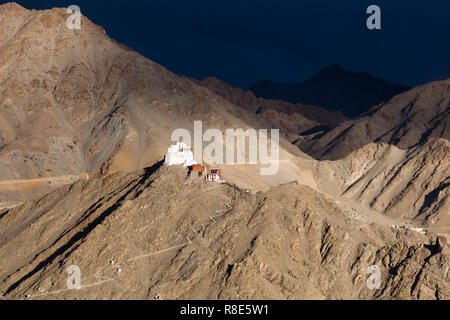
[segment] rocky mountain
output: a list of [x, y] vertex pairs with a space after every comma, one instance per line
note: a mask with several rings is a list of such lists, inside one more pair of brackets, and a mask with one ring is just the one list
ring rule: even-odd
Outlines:
[[250, 89], [257, 97], [287, 101], [293, 103], [299, 103], [323, 107], [333, 111], [339, 111], [348, 117], [354, 117], [363, 113], [373, 106], [387, 101], [394, 96], [411, 88], [376, 78], [367, 73], [361, 72], [350, 72], [335, 64], [333, 64], [323, 69], [316, 75], [307, 80], [302, 83], [293, 83], [289, 84], [281, 83], [275, 83], [268, 80], [262, 80], [253, 85]]
[[389, 217], [425, 227], [433, 226], [444, 231], [450, 223], [450, 190], [449, 186], [450, 172], [450, 144], [448, 140], [440, 139], [438, 140], [431, 140], [422, 146], [407, 150], [402, 150], [387, 144], [371, 143], [355, 151], [343, 158], [332, 162], [319, 162], [320, 171], [330, 171], [340, 188], [338, 189], [342, 197], [351, 199]]
[[339, 159], [371, 142], [382, 142], [394, 145], [401, 149], [405, 150], [422, 145], [431, 139], [443, 138], [450, 141], [450, 80], [434, 82], [415, 88], [396, 96], [386, 103], [375, 107], [362, 117], [344, 122], [332, 130], [322, 135], [305, 135], [299, 138], [296, 144], [305, 152], [318, 159]]
[[148, 166], [161, 159], [170, 145], [171, 132], [177, 128], [193, 129], [194, 120], [202, 120], [204, 128], [259, 128], [252, 113], [245, 111], [218, 95], [186, 78], [173, 74], [164, 68], [109, 38], [103, 29], [95, 25], [83, 16], [81, 30], [67, 28], [66, 23], [69, 16], [64, 8], [41, 11], [29, 11], [13, 2], [0, 6], [0, 84], [0, 197], [16, 200], [36, 199], [53, 189], [84, 177], [134, 170]]
[[[362, 117], [349, 120], [338, 113], [312, 106], [258, 98], [253, 93], [234, 88], [212, 78], [199, 81], [175, 74], [109, 38], [104, 30], [83, 17], [81, 31], [66, 28], [67, 14], [65, 8], [34, 12], [10, 3], [0, 6], [0, 299], [395, 299], [449, 299], [449, 164], [448, 120], [449, 102], [449, 80], [431, 83], [397, 95], [388, 102], [374, 107]], [[273, 175], [260, 175], [261, 164], [218, 164], [227, 183], [206, 182], [182, 167], [164, 165], [162, 160], [171, 142], [172, 130], [183, 128], [192, 131], [194, 120], [203, 120], [203, 130], [216, 127], [221, 133], [230, 128], [281, 128], [278, 172]], [[69, 266], [81, 271], [81, 283], [78, 291], [67, 287]], [[374, 267], [380, 269], [380, 285], [375, 288], [367, 284]]]
[[[378, 212], [426, 227], [433, 225], [439, 228], [450, 225], [450, 191], [448, 184], [450, 175], [449, 130], [449, 120], [450, 92], [448, 80], [444, 80], [418, 87], [394, 97], [387, 103], [373, 108], [363, 116], [356, 119], [343, 121], [332, 130], [316, 117], [316, 124], [299, 135], [294, 135], [295, 129], [287, 127], [286, 122], [280, 122], [279, 128], [288, 134], [288, 138], [300, 147], [302, 151], [320, 160], [336, 160], [314, 163], [299, 163], [300, 175], [304, 177], [306, 172], [310, 171], [314, 181], [306, 183], [336, 198], [343, 197], [365, 205]], [[219, 80], [210, 78], [203, 80], [203, 84], [238, 105], [245, 106], [267, 105], [266, 113], [272, 120], [284, 114], [290, 123], [295, 123], [297, 113], [289, 114], [289, 109], [277, 109], [276, 105], [295, 107], [284, 102], [254, 98], [252, 94], [223, 84]], [[324, 114], [321, 109], [316, 108], [317, 113]], [[299, 108], [304, 118], [308, 116]], [[334, 117], [330, 113], [326, 118]]]
[[335, 161], [319, 163], [331, 164], [334, 179], [341, 181], [339, 190], [343, 196], [351, 198], [391, 217], [398, 217], [427, 225], [436, 223], [442, 226], [449, 224], [450, 194], [449, 182], [450, 172], [450, 151], [449, 147], [450, 133], [450, 80], [443, 80], [417, 87], [394, 97], [387, 103], [373, 108], [362, 117], [344, 122], [331, 131], [300, 136], [295, 142], [303, 151], [317, 159], [323, 160], [327, 159]]
[[285, 101], [257, 98], [251, 90], [245, 91], [239, 88], [233, 87], [218, 79], [210, 77], [197, 82], [206, 87], [234, 104], [252, 112], [260, 121], [269, 120], [271, 124], [274, 128], [278, 128], [287, 134], [292, 134], [296, 135], [303, 132], [308, 132], [308, 130], [328, 130], [334, 127], [348, 119], [340, 112], [330, 111], [320, 107], [298, 103], [294, 104]]
[[[448, 270], [449, 252], [446, 238], [432, 233], [426, 236], [411, 230], [393, 229], [366, 218], [356, 219], [332, 200], [309, 188], [295, 183], [278, 186], [264, 192], [250, 193], [231, 184], [218, 185], [213, 189], [199, 180], [189, 180], [187, 170], [179, 167], [167, 167], [158, 165], [133, 173], [118, 173], [102, 178], [95, 178], [59, 188], [38, 201], [0, 213], [0, 289], [5, 298], [12, 299], [390, 299], [448, 299], [450, 295]], [[71, 266], [78, 266], [81, 276], [80, 290], [67, 290], [67, 269]], [[378, 287], [367, 286], [367, 271], [374, 264], [380, 270], [380, 283]]]

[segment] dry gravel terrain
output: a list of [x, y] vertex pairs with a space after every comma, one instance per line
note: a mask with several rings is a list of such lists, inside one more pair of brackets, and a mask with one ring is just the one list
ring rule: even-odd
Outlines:
[[[68, 30], [66, 9], [31, 11], [13, 3], [0, 6], [0, 299], [449, 299], [450, 172], [449, 141], [450, 80], [432, 82], [405, 92], [353, 119], [317, 107], [263, 99], [212, 78], [200, 81], [177, 75], [109, 38], [104, 30], [82, 16], [82, 30]], [[279, 172], [271, 176], [260, 176], [261, 165], [219, 165], [227, 184], [207, 183], [180, 166], [169, 167], [162, 164], [174, 129], [185, 128], [192, 131], [194, 120], [202, 120], [204, 129], [216, 128], [224, 132], [228, 128], [280, 128]], [[81, 271], [81, 290], [67, 290], [67, 267], [77, 265]], [[367, 287], [368, 268], [374, 265], [380, 269], [380, 287], [373, 289]]]

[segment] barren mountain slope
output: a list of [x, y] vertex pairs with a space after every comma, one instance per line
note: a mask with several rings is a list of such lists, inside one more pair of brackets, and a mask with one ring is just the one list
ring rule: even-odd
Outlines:
[[337, 127], [323, 135], [307, 136], [299, 137], [296, 143], [302, 150], [317, 159], [339, 159], [371, 142], [384, 142], [405, 150], [417, 145], [422, 144], [432, 138], [442, 138], [450, 141], [450, 79], [438, 81], [414, 88], [393, 98], [389, 102], [375, 107], [366, 114], [360, 118], [342, 123]]
[[[326, 134], [316, 128], [325, 123], [303, 112], [291, 113], [298, 106], [260, 99], [254, 100], [249, 94], [211, 80], [201, 84], [172, 73], [109, 38], [104, 31], [83, 17], [81, 31], [66, 28], [66, 9], [30, 11], [14, 4], [0, 5], [0, 290], [5, 298], [131, 298], [157, 299], [178, 298], [362, 298], [449, 299], [448, 249], [445, 236], [449, 229], [449, 164], [448, 121], [450, 80], [432, 83], [409, 91], [374, 109], [363, 118], [345, 122]], [[278, 175], [260, 176], [260, 165], [220, 165], [228, 184], [208, 184], [192, 177], [181, 167], [161, 167], [161, 160], [169, 145], [172, 131], [178, 128], [193, 129], [194, 120], [203, 120], [203, 128], [268, 128], [281, 126], [287, 135], [282, 137]], [[82, 273], [82, 290], [66, 291], [67, 268], [78, 264]], [[372, 263], [380, 267], [382, 284], [378, 291], [366, 287], [367, 269]], [[428, 228], [427, 235], [389, 226], [411, 221]], [[309, 157], [288, 141], [294, 141], [312, 155], [336, 161], [318, 161]]]
[[[324, 146], [332, 150], [325, 154], [325, 159], [330, 154], [337, 158], [352, 152], [345, 157], [336, 161], [315, 162], [301, 159], [297, 161], [298, 169], [292, 171], [292, 177], [300, 183], [308, 185], [336, 199], [345, 198], [396, 219], [396, 221], [448, 232], [450, 224], [449, 195], [448, 180], [450, 176], [448, 140], [435, 138], [448, 136], [448, 84], [434, 83], [394, 98], [388, 105], [376, 107], [372, 112], [361, 119], [348, 121], [324, 136], [324, 130], [311, 129], [298, 139], [295, 143], [311, 144], [311, 148], [303, 150], [310, 152], [328, 142], [330, 137], [338, 136], [330, 143]], [[280, 120], [285, 113], [276, 111], [276, 103], [287, 106], [285, 102], [256, 99], [253, 94], [230, 86], [214, 78], [207, 78], [200, 83], [237, 104], [250, 109], [267, 104], [268, 108], [258, 115], [263, 118], [265, 112], [272, 121], [272, 125], [279, 126], [282, 131], [291, 133], [295, 131], [295, 113], [288, 116], [291, 126]], [[409, 104], [408, 108], [403, 107], [404, 102]], [[406, 150], [399, 149], [393, 145], [405, 148]], [[348, 131], [340, 131], [351, 126]], [[291, 139], [296, 135], [287, 135]], [[399, 107], [404, 108], [398, 113]], [[380, 114], [385, 115], [379, 120]], [[316, 114], [321, 110], [316, 108]]]
[[[412, 299], [448, 299], [450, 295], [448, 284], [449, 250], [445, 237], [425, 236], [413, 231], [392, 229], [382, 225], [354, 218], [341, 210], [330, 200], [307, 187], [293, 184], [274, 187], [265, 192], [248, 193], [231, 185], [209, 184], [196, 179], [186, 179], [187, 171], [181, 167], [155, 166], [139, 172], [126, 174], [119, 173], [103, 178], [95, 178], [59, 188], [39, 200], [8, 211], [0, 211], [0, 288], [5, 298], [50, 299], [58, 298], [139, 299], [205, 299], [269, 298], [273, 299], [350, 298], [377, 299], [395, 298]], [[81, 290], [66, 290], [67, 268], [75, 264], [81, 269]], [[369, 275], [366, 268], [376, 264], [381, 270], [380, 289], [369, 289], [366, 283]]]
[[[412, 148], [406, 151], [384, 143], [371, 143], [336, 161], [322, 161], [317, 163], [317, 173], [314, 175], [324, 181], [335, 181], [334, 190], [330, 190], [324, 182], [320, 188], [337, 198], [351, 199], [356, 203], [364, 205], [399, 221], [423, 227], [450, 232], [450, 190], [449, 186], [450, 168], [450, 142], [445, 139], [430, 139], [426, 144]], [[336, 189], [337, 184], [340, 188]]]
[[317, 163], [316, 181], [335, 181], [332, 188], [327, 187], [326, 183], [322, 183], [321, 190], [335, 197], [344, 197], [391, 217], [398, 218], [405, 223], [448, 231], [450, 224], [449, 186], [450, 168], [449, 164], [450, 112], [450, 81], [446, 79], [418, 87], [395, 97], [386, 104], [375, 107], [363, 117], [345, 122], [326, 134], [316, 133], [299, 137], [295, 143], [305, 152], [320, 160], [329, 159], [336, 161], [321, 161]]
[[[162, 157], [171, 143], [170, 138], [173, 130], [179, 128], [193, 129], [194, 120], [203, 120], [203, 129], [216, 128], [222, 130], [229, 128], [261, 127], [255, 120], [252, 114], [232, 104], [220, 96], [184, 77], [177, 76], [155, 63], [110, 39], [102, 28], [96, 26], [83, 16], [80, 30], [71, 30], [66, 27], [67, 14], [65, 8], [41, 11], [27, 10], [16, 4], [10, 3], [0, 6], [0, 191], [3, 197], [17, 200], [35, 199], [55, 187], [78, 179], [80, 175], [107, 174], [122, 170], [135, 170], [154, 163]], [[282, 139], [281, 144], [297, 155], [302, 154]]]
[[213, 77], [209, 77], [197, 82], [214, 92], [222, 96], [234, 104], [255, 113], [259, 119], [269, 121], [274, 127], [279, 128], [283, 132], [296, 135], [313, 128], [320, 126], [331, 128], [335, 127], [340, 123], [347, 119], [340, 112], [330, 111], [320, 107], [301, 104], [293, 104], [285, 101], [256, 98], [252, 91], [245, 91], [239, 88], [233, 87], [228, 84]]

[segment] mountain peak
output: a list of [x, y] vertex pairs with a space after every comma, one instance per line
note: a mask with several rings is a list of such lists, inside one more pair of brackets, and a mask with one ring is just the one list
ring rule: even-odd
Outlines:
[[280, 100], [295, 103], [301, 103], [309, 105], [314, 105], [326, 108], [333, 111], [340, 111], [345, 115], [349, 117], [354, 117], [369, 110], [373, 106], [386, 101], [398, 94], [410, 89], [409, 87], [376, 78], [368, 73], [347, 71], [337, 64], [331, 64], [323, 69], [312, 77], [300, 84], [275, 83], [268, 81], [260, 81], [250, 88], [257, 97]]
[[330, 71], [335, 72], [340, 72], [345, 71], [340, 65], [336, 64], [332, 64], [330, 65], [329, 65], [321, 70], [319, 73], [322, 72]]
[[23, 12], [28, 11], [27, 9], [18, 4], [14, 2], [6, 2], [8, 3], [0, 4], [0, 14], [7, 13], [10, 15], [14, 13], [14, 12], [25, 11]]

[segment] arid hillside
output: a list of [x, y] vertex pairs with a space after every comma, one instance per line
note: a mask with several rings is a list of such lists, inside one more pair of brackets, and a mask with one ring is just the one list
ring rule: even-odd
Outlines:
[[[0, 211], [0, 289], [5, 299], [264, 299], [449, 299], [449, 250], [445, 237], [430, 233], [426, 236], [412, 230], [394, 229], [363, 217], [356, 218], [332, 200], [309, 188], [295, 183], [273, 187], [265, 192], [249, 193], [231, 184], [216, 184], [187, 178], [188, 171], [180, 167], [167, 167], [158, 165], [132, 174], [117, 173], [104, 178], [95, 178], [59, 188], [38, 201], [7, 211]], [[67, 290], [67, 267], [77, 265], [81, 272], [81, 289]], [[380, 271], [380, 287], [374, 290], [367, 286], [367, 268], [377, 265]]]
[[213, 77], [209, 77], [197, 82], [225, 98], [234, 104], [254, 113], [258, 120], [279, 129], [284, 133], [288, 135], [297, 135], [303, 132], [314, 131], [325, 128], [330, 129], [334, 127], [348, 119], [340, 112], [330, 111], [320, 107], [298, 103], [294, 104], [285, 101], [257, 98], [251, 90], [245, 91], [239, 88], [233, 87]]
[[[175, 74], [109, 38], [104, 30], [82, 15], [81, 30], [67, 29], [68, 14], [64, 8], [41, 11], [27, 10], [12, 2], [0, 6], [0, 299], [335, 299], [449, 299], [450, 177], [450, 80], [433, 82], [407, 91], [372, 109], [358, 118], [349, 120], [340, 113], [313, 106], [256, 98], [253, 93], [232, 87], [212, 77], [201, 81]], [[245, 154], [246, 163], [206, 164], [207, 169], [220, 168], [226, 183], [206, 182], [183, 167], [163, 165], [163, 160], [175, 129], [188, 129], [193, 137], [195, 120], [202, 120], [203, 130], [218, 129], [222, 135], [228, 128], [280, 129], [279, 157], [272, 162], [278, 169], [275, 174], [261, 175], [262, 163], [248, 164], [249, 155]], [[80, 290], [67, 290], [66, 283], [68, 266], [79, 266], [82, 278]], [[366, 284], [374, 264], [380, 271], [380, 286], [374, 289]]]
[[[131, 171], [148, 166], [161, 159], [171, 143], [171, 133], [178, 128], [193, 129], [194, 120], [202, 120], [204, 129], [215, 128], [222, 130], [229, 128], [265, 127], [256, 122], [252, 113], [234, 105], [220, 96], [186, 78], [174, 74], [157, 64], [109, 38], [103, 29], [95, 25], [83, 16], [81, 30], [67, 28], [66, 21], [69, 16], [64, 8], [41, 11], [29, 11], [12, 2], [0, 6], [0, 166], [0, 196], [14, 200], [36, 199], [54, 188], [68, 181], [58, 177], [96, 176], [121, 171]], [[290, 151], [300, 156], [300, 151], [293, 147]], [[289, 141], [281, 141], [289, 148]]]
[[326, 181], [327, 177], [341, 187], [332, 189], [322, 186], [331, 194], [344, 198], [351, 199], [356, 203], [363, 205], [392, 218], [422, 227], [433, 227], [445, 232], [450, 232], [450, 190], [449, 186], [450, 168], [450, 142], [445, 139], [436, 140], [432, 139], [422, 146], [405, 151], [394, 146], [383, 143], [371, 143], [336, 161], [319, 161], [317, 171], [324, 175], [322, 179]]
[[302, 150], [317, 159], [326, 159], [335, 160], [341, 158], [371, 142], [394, 145], [403, 150], [422, 146], [430, 140], [442, 138], [450, 141], [450, 79], [438, 81], [414, 88], [396, 96], [386, 103], [374, 107], [367, 113], [356, 119], [344, 122], [332, 130], [324, 134], [314, 135], [306, 135], [299, 137], [296, 143]]
[[[450, 190], [449, 186], [450, 172], [450, 151], [449, 147], [450, 129], [450, 84], [448, 80], [431, 83], [411, 90], [395, 97], [385, 104], [374, 107], [371, 111], [359, 118], [351, 120], [339, 120], [338, 114], [316, 107], [257, 98], [251, 92], [232, 87], [214, 78], [207, 78], [200, 83], [236, 104], [254, 112], [259, 121], [269, 121], [268, 125], [279, 128], [285, 134], [287, 139], [297, 145], [307, 154], [322, 161], [313, 161], [293, 158], [288, 161], [296, 163], [297, 168], [291, 171], [292, 180], [309, 186], [334, 198], [344, 198], [386, 215], [418, 226], [437, 228], [445, 232], [450, 230]], [[233, 174], [235, 183], [239, 181], [239, 175]], [[246, 168], [240, 171], [242, 176], [250, 169]], [[311, 127], [302, 133], [300, 128]], [[333, 125], [331, 118], [339, 123]], [[308, 112], [321, 116], [311, 116]], [[310, 123], [305, 123], [305, 119], [309, 119]], [[323, 161], [329, 159], [335, 161]]]

